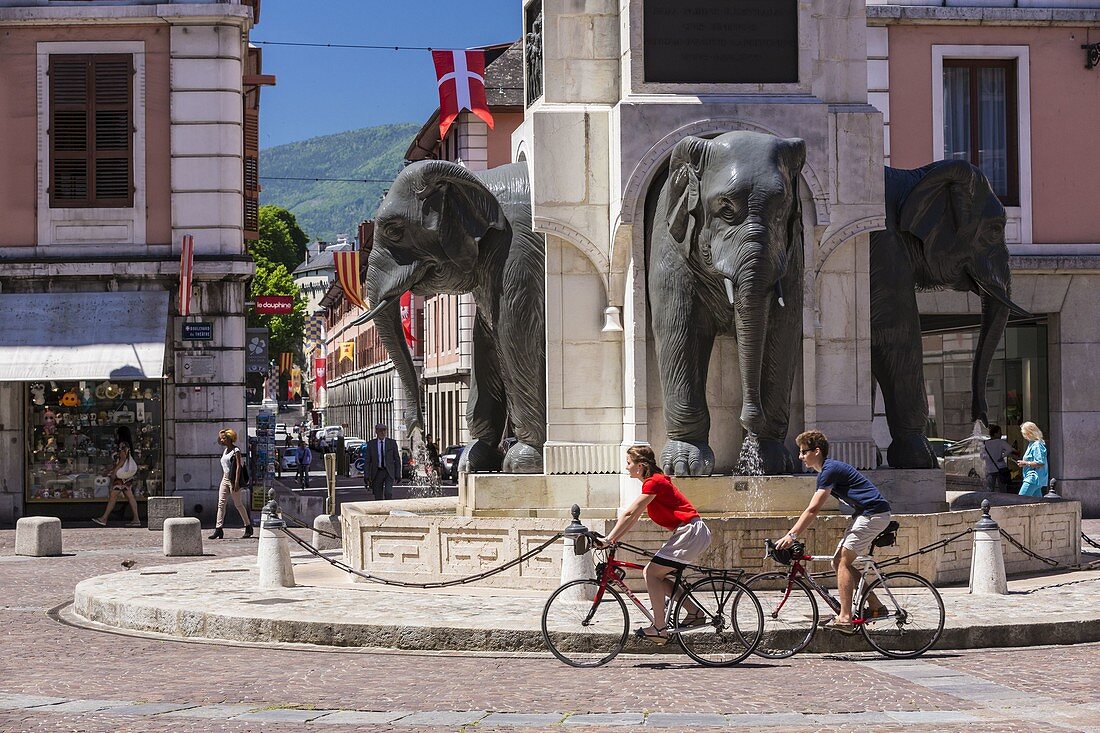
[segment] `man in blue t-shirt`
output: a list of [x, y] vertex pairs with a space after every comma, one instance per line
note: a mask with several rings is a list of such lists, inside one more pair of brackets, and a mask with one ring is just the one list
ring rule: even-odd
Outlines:
[[[835, 618], [826, 623], [824, 627], [850, 634], [857, 633], [851, 619], [853, 594], [861, 573], [853, 566], [856, 558], [869, 550], [872, 542], [891, 522], [891, 507], [873, 483], [850, 465], [828, 457], [829, 444], [826, 436], [821, 431], [806, 431], [797, 436], [796, 442], [800, 449], [799, 455], [808, 468], [818, 472], [816, 492], [790, 532], [775, 545], [779, 548], [789, 547], [814, 520], [831, 494], [852, 507], [854, 514], [834, 553], [833, 566], [837, 574], [837, 584], [840, 597], [840, 609]], [[872, 594], [869, 598], [869, 610], [864, 620], [869, 621], [887, 617], [889, 610]]]

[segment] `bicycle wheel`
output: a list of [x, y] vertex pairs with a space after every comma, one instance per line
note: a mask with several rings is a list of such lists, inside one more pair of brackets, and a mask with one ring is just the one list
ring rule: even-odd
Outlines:
[[[762, 637], [763, 625], [763, 614], [759, 600], [744, 584], [729, 578], [712, 577], [700, 580], [688, 587], [677, 602], [672, 617], [675, 628], [680, 629], [675, 635], [678, 643], [692, 659], [705, 666], [731, 666], [739, 663], [752, 654]], [[703, 614], [703, 624], [685, 629], [684, 623], [696, 606]]]
[[542, 617], [542, 634], [550, 651], [561, 661], [575, 667], [597, 667], [607, 663], [625, 648], [629, 630], [629, 618], [627, 608], [620, 594], [610, 587], [604, 589], [599, 602], [595, 602], [601, 584], [592, 578], [570, 582], [557, 589], [546, 602]]
[[762, 639], [754, 652], [759, 656], [771, 659], [781, 659], [790, 657], [806, 648], [815, 634], [819, 617], [818, 606], [811, 590], [801, 579], [795, 578], [788, 582], [788, 573], [771, 572], [754, 575], [745, 584], [759, 599], [764, 615]]
[[869, 598], [873, 593], [889, 612], [889, 617], [858, 624], [861, 632], [871, 646], [883, 655], [893, 658], [911, 658], [921, 655], [933, 646], [939, 638], [944, 628], [945, 614], [942, 598], [934, 586], [920, 575], [906, 572], [886, 574], [869, 585], [858, 605], [858, 616], [865, 619], [869, 611]]

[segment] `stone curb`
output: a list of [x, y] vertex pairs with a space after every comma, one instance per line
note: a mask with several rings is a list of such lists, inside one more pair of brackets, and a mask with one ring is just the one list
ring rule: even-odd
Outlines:
[[[415, 626], [395, 624], [361, 624], [231, 616], [211, 611], [173, 609], [135, 602], [102, 601], [82, 585], [76, 588], [73, 611], [78, 618], [111, 627], [139, 632], [151, 632], [182, 638], [222, 640], [255, 643], [295, 643], [325, 646], [364, 647], [408, 651], [497, 652], [548, 653], [540, 631], [535, 629], [481, 629], [444, 626]], [[996, 625], [986, 624], [946, 628], [935, 650], [1034, 646], [1075, 644], [1100, 641], [1100, 618], [1085, 620]], [[843, 653], [872, 651], [860, 634], [849, 636], [823, 630], [817, 633], [812, 644], [804, 653]], [[658, 647], [630, 638], [624, 654], [683, 654], [677, 644]]]

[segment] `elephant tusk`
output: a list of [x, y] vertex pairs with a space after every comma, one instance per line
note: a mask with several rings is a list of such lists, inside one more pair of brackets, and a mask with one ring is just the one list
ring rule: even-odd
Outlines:
[[351, 325], [359, 325], [371, 320], [372, 320], [390, 304], [390, 299], [383, 299], [372, 308], [368, 312], [354, 320]]
[[993, 288], [988, 287], [967, 268], [966, 271], [976, 285], [981, 294], [986, 295], [997, 301], [1010, 310], [1011, 313], [1019, 317], [1026, 318], [1033, 318], [1033, 315], [1010, 300], [997, 290]]
[[785, 303], [782, 286], [780, 281], [777, 281], [775, 287], [778, 303], [780, 307], [785, 307]]
[[735, 298], [734, 285], [733, 281], [729, 278], [725, 278], [724, 283], [727, 296], [730, 305], [735, 305]]

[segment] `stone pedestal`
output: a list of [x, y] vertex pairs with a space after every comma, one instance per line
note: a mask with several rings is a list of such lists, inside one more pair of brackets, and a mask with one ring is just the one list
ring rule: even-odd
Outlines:
[[[341, 549], [342, 545], [341, 538], [341, 524], [339, 515], [318, 515], [313, 522], [312, 545], [320, 550], [326, 550]], [[335, 538], [322, 534], [318, 530], [331, 534], [336, 534]]]
[[948, 505], [946, 495], [946, 477], [941, 469], [878, 469], [864, 472], [868, 479], [877, 486], [890, 503], [894, 513], [910, 513], [921, 514], [948, 511]]
[[23, 517], [18, 520], [16, 526], [16, 537], [15, 554], [34, 557], [57, 556], [62, 555], [62, 535], [60, 519], [53, 517]]
[[171, 517], [163, 520], [163, 533], [162, 542], [164, 555], [169, 557], [178, 556], [203, 556], [203, 550], [200, 519], [192, 517]]
[[295, 586], [294, 574], [286, 538], [281, 531], [267, 528], [262, 520], [259, 534], [258, 549], [259, 585], [260, 589], [269, 589]]
[[147, 526], [150, 531], [162, 531], [166, 519], [184, 517], [184, 501], [182, 496], [166, 496], [164, 497], [148, 497], [147, 502]]

